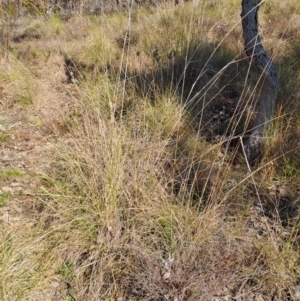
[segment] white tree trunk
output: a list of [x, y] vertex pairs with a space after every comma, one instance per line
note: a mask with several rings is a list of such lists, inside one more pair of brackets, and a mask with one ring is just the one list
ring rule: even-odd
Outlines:
[[248, 140], [246, 143], [246, 152], [249, 162], [252, 164], [259, 160], [262, 156], [264, 143], [264, 134], [269, 125], [274, 110], [277, 94], [279, 87], [279, 80], [275, 66], [264, 50], [258, 31], [258, 27], [257, 14], [261, 0], [242, 0], [242, 13], [241, 13], [243, 32], [245, 51], [251, 62], [256, 68], [261, 76], [260, 77], [263, 82], [256, 117], [252, 131]]

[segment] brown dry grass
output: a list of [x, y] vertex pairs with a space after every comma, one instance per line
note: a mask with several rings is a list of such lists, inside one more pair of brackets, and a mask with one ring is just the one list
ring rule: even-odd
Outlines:
[[[251, 126], [253, 107], [260, 89], [252, 72], [243, 58], [239, 19], [240, 1], [208, 1], [198, 4], [186, 3], [176, 6], [170, 3], [153, 8], [139, 8], [135, 11], [101, 16], [75, 16], [66, 22], [55, 16], [47, 18], [26, 16], [13, 31], [10, 51], [1, 59], [0, 170], [0, 211], [2, 216], [0, 238], [0, 300], [20, 300], [299, 300], [299, 168], [298, 65], [299, 34], [293, 22], [281, 19], [269, 30], [268, 19], [274, 20], [278, 8], [263, 7], [261, 14], [266, 47], [271, 50], [282, 80], [273, 124], [266, 136], [266, 146], [263, 161], [256, 167], [247, 167], [241, 145], [241, 137]], [[280, 3], [293, 21], [300, 17], [292, 10], [296, 3]], [[273, 33], [287, 31], [293, 40]]]

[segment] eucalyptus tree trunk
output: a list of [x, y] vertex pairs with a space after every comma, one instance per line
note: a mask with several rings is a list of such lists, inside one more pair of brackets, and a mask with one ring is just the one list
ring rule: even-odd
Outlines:
[[274, 64], [268, 56], [263, 48], [261, 38], [258, 32], [258, 27], [257, 14], [261, 0], [242, 0], [242, 12], [241, 14], [245, 51], [250, 61], [255, 67], [260, 76], [259, 77], [262, 82], [262, 87], [260, 92], [259, 101], [256, 112], [256, 118], [249, 138], [246, 143], [245, 148], [248, 161], [252, 164], [260, 160], [263, 153], [264, 141], [264, 134], [268, 128], [271, 120], [279, 87], [279, 81], [277, 72]]
[[18, 17], [22, 17], [23, 15], [23, 7], [22, 0], [18, 0], [17, 2], [18, 12]]

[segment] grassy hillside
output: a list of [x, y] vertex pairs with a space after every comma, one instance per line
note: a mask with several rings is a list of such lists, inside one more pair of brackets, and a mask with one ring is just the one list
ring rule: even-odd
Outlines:
[[45, 301], [148, 300], [154, 301], [173, 300], [300, 300], [299, 216], [300, 212], [300, 120], [298, 116], [300, 107], [300, 6], [297, 1], [266, 1], [260, 9], [259, 23], [265, 49], [274, 61], [280, 76], [280, 88], [271, 128], [265, 135], [264, 157], [256, 166], [249, 166], [244, 155], [244, 137], [251, 128], [261, 81], [244, 56], [240, 17], [240, 0], [209, 0], [177, 5], [167, 3], [99, 16], [91, 15], [74, 15], [67, 20], [57, 15], [5, 19], [1, 24], [0, 99], [0, 300]]

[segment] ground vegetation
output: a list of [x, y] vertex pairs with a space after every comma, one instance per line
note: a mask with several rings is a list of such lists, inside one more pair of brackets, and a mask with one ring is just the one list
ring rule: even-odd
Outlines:
[[139, 5], [105, 13], [95, 14], [77, 12], [66, 17], [59, 11], [49, 14], [40, 13], [6, 14], [0, 26], [2, 41], [0, 69], [0, 299], [5, 301], [134, 300], [162, 301], [167, 300], [300, 300], [299, 212], [300, 194], [300, 144], [299, 93], [300, 9], [298, 1], [264, 1], [258, 15], [264, 47], [276, 66], [281, 83], [269, 128], [264, 134], [264, 151], [261, 160], [253, 166], [249, 165], [245, 151], [245, 135], [253, 128], [256, 106], [263, 82], [251, 68], [244, 52], [241, 18], [241, 1], [235, 0], [181, 2], [158, 2], [153, 5]]

